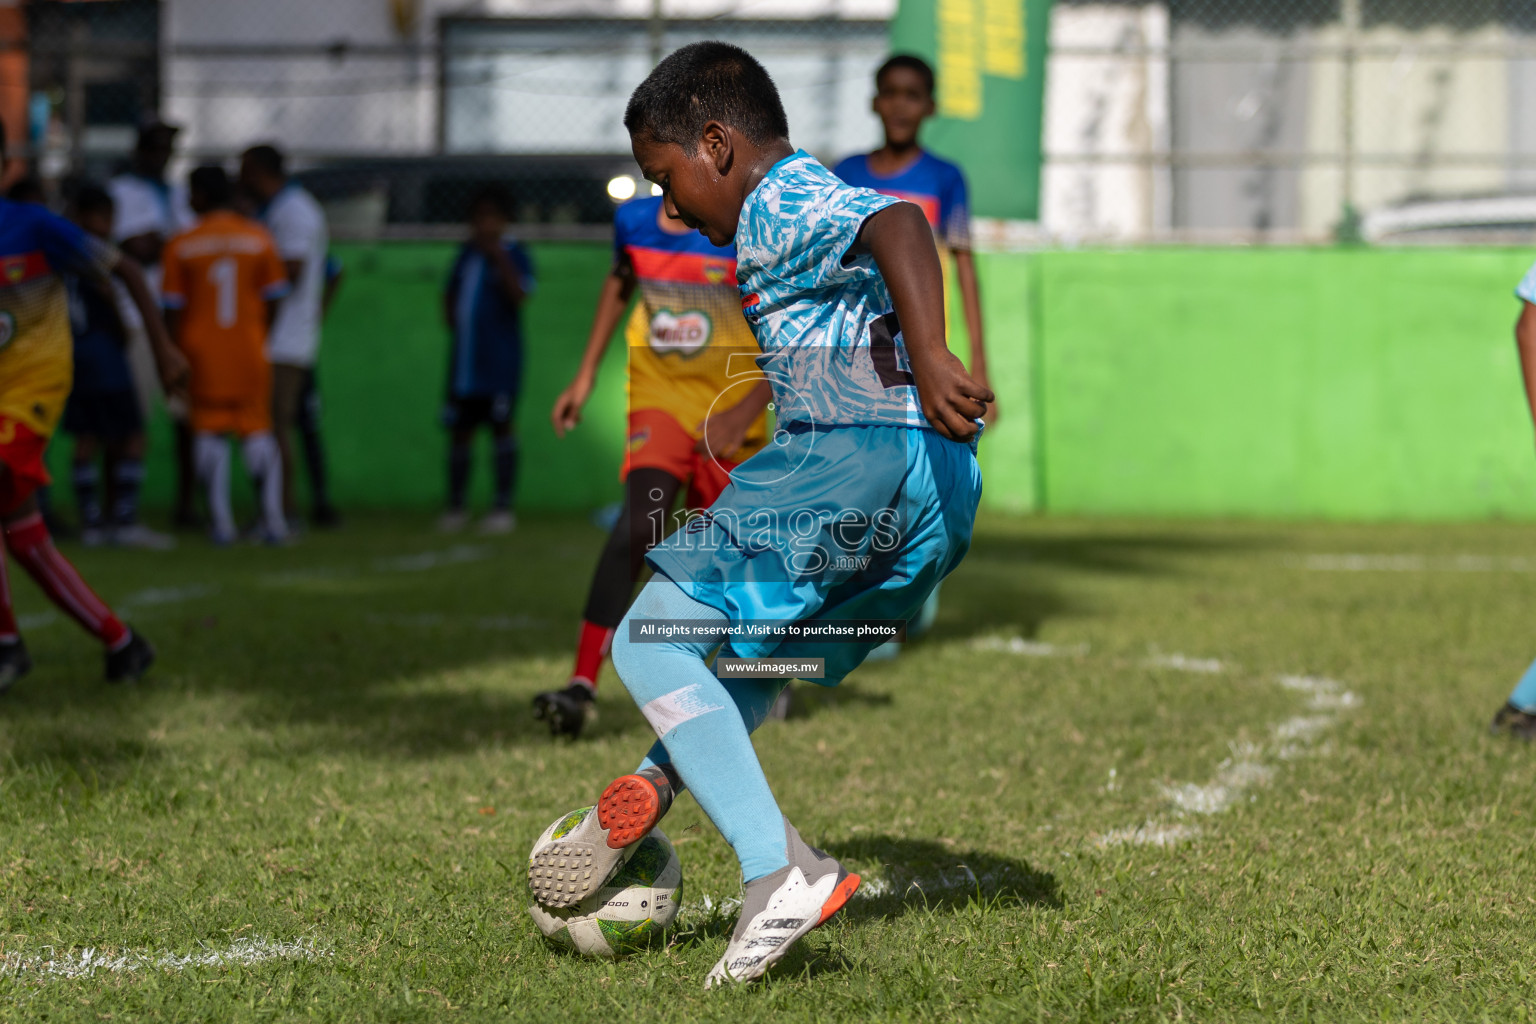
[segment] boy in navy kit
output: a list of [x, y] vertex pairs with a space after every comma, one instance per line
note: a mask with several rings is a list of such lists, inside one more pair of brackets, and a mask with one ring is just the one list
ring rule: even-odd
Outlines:
[[[174, 547], [174, 539], [151, 530], [138, 521], [139, 496], [144, 474], [145, 436], [143, 419], [127, 353], [128, 335], [119, 311], [118, 296], [112, 287], [105, 289], [71, 272], [63, 275], [68, 293], [73, 346], [74, 384], [63, 413], [62, 428], [75, 439], [70, 473], [81, 523], [81, 539], [88, 547], [106, 543], [159, 550]], [[82, 186], [72, 200], [72, 220], [87, 233], [103, 241], [110, 239], [115, 205], [108, 191], [94, 186]], [[102, 484], [105, 476], [110, 502], [103, 501]], [[102, 473], [103, 460], [108, 472]]]
[[[917, 206], [846, 184], [792, 144], [774, 82], [748, 53], [721, 42], [685, 46], [661, 62], [631, 98], [624, 118], [637, 162], [674, 214], [718, 245], [736, 242], [742, 307], [764, 353], [757, 363], [772, 385], [777, 429], [772, 444], [740, 466], [713, 507], [648, 553], [655, 574], [621, 624], [612, 650], [615, 668], [659, 738], [636, 773], [613, 781], [579, 826], [538, 851], [528, 872], [535, 898], [549, 907], [572, 906], [618, 870], [628, 849], [651, 830], [685, 784], [739, 857], [744, 885], [741, 916], [705, 987], [757, 979], [799, 939], [842, 909], [860, 882], [832, 857], [807, 845], [783, 816], [753, 750], [749, 732], [765, 718], [783, 680], [716, 676], [705, 660], [714, 649], [739, 657], [825, 658], [825, 684], [836, 685], [880, 639], [818, 645], [751, 631], [760, 622], [803, 631], [841, 622], [909, 619], [968, 549], [981, 484], [974, 446], [991, 395], [945, 347], [942, 277], [928, 222]], [[685, 619], [689, 635], [658, 640]]]
[[513, 426], [522, 368], [522, 306], [535, 285], [532, 265], [520, 245], [503, 237], [508, 226], [510, 201], [505, 191], [493, 186], [482, 190], [471, 201], [469, 212], [471, 238], [460, 247], [444, 295], [444, 315], [452, 337], [447, 400], [442, 418], [450, 433], [448, 507], [438, 526], [447, 533], [462, 529], [468, 521], [465, 503], [474, 433], [481, 426], [489, 426], [493, 436], [495, 486], [493, 510], [481, 521], [480, 531], [493, 535], [514, 530], [513, 497], [517, 465], [517, 442]]

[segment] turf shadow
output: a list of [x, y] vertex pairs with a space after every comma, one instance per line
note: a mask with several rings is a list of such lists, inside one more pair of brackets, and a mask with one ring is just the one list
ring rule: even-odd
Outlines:
[[897, 917], [912, 911], [953, 912], [976, 902], [1021, 905], [1040, 905], [1056, 909], [1063, 905], [1056, 879], [1051, 873], [1039, 870], [1022, 861], [979, 850], [957, 850], [931, 840], [872, 835], [828, 844], [826, 850], [848, 866], [866, 875], [859, 894], [842, 913], [852, 921]]

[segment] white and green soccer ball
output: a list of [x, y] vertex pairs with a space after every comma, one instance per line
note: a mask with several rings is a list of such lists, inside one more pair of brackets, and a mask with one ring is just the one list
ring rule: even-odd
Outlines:
[[[587, 956], [611, 958], [648, 947], [659, 941], [677, 916], [682, 895], [682, 866], [671, 843], [659, 829], [653, 829], [639, 844], [620, 871], [602, 887], [573, 908], [551, 909], [534, 902], [528, 910], [540, 932], [552, 943]], [[533, 854], [547, 843], [565, 836], [596, 808], [589, 807], [570, 812], [549, 826], [534, 844]]]

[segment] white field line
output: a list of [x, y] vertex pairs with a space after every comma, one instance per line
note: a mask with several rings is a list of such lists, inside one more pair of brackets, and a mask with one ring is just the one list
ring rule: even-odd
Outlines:
[[337, 565], [331, 566], [316, 566], [264, 574], [257, 579], [263, 585], [277, 587], [299, 586], [319, 580], [348, 579], [374, 574], [421, 572], [445, 566], [459, 565], [479, 561], [492, 553], [488, 546], [459, 544], [448, 548], [375, 559], [366, 567]]
[[1018, 637], [988, 636], [973, 639], [969, 645], [973, 650], [987, 651], [1037, 657], [1071, 656], [1086, 654], [1089, 649], [1088, 644], [1061, 645], [1029, 640]]
[[1143, 664], [1148, 667], [1173, 669], [1183, 671], [1208, 674], [1219, 674], [1227, 670], [1229, 666], [1217, 659], [1196, 658], [1176, 653], [1170, 654], [1155, 654], [1147, 658]]
[[[1219, 765], [1216, 776], [1206, 784], [1186, 783], [1160, 787], [1176, 818], [1182, 819], [1192, 815], [1208, 816], [1222, 813], [1244, 799], [1257, 799], [1251, 792], [1270, 783], [1277, 769], [1268, 760], [1288, 761], [1320, 748], [1317, 742], [1336, 724], [1341, 713], [1362, 704], [1360, 698], [1335, 680], [1315, 676], [1281, 675], [1275, 681], [1284, 688], [1307, 696], [1310, 714], [1293, 716], [1271, 727], [1272, 742], [1266, 746], [1232, 743], [1230, 756]], [[1179, 823], [1150, 819], [1142, 825], [1114, 829], [1095, 838], [1095, 845], [1102, 849], [1126, 845], [1167, 847], [1196, 838], [1200, 828]]]
[[1439, 572], [1484, 573], [1494, 572], [1525, 573], [1536, 572], [1536, 559], [1517, 556], [1492, 556], [1465, 554], [1439, 557], [1429, 557], [1417, 554], [1315, 554], [1296, 559], [1295, 563], [1310, 571], [1353, 572]]
[[[212, 585], [189, 585], [177, 587], [149, 588], [126, 595], [113, 605], [115, 611], [122, 616], [142, 616], [146, 609], [194, 600], [217, 593], [219, 588]], [[18, 627], [24, 633], [44, 628], [59, 621], [59, 615], [52, 610], [18, 616]]]
[[458, 617], [436, 613], [415, 614], [370, 614], [366, 620], [376, 624], [430, 629], [446, 626], [458, 626], [498, 632], [543, 629], [551, 625], [550, 620], [523, 615]]
[[183, 955], [162, 951], [127, 951], [111, 954], [92, 948], [62, 953], [49, 952], [37, 955], [9, 954], [0, 955], [0, 978], [40, 981], [57, 977], [72, 979], [92, 976], [100, 972], [121, 973], [145, 970], [178, 971], [193, 967], [228, 968], [281, 960], [313, 960], [330, 957], [331, 950], [318, 946], [311, 938], [284, 942], [255, 937], [238, 938], [224, 948], [204, 948], [200, 951]]
[[1123, 845], [1168, 847], [1191, 841], [1201, 833], [1199, 827], [1175, 823], [1171, 824], [1149, 820], [1142, 825], [1114, 829], [1098, 837], [1097, 844], [1101, 849]]

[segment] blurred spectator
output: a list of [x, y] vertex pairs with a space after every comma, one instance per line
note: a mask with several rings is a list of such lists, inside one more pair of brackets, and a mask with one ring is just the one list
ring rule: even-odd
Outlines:
[[297, 427], [303, 440], [311, 497], [311, 521], [318, 526], [336, 526], [340, 520], [329, 496], [319, 417], [319, 402], [315, 371], [323, 319], [340, 281], [340, 267], [328, 258], [329, 232], [321, 206], [303, 187], [287, 178], [283, 154], [271, 144], [252, 147], [241, 156], [240, 184], [259, 201], [259, 216], [270, 231], [293, 288], [280, 304], [267, 344], [272, 367], [274, 428], [283, 463], [284, 509], [290, 520], [297, 517], [292, 436]]
[[271, 430], [271, 372], [266, 353], [267, 336], [280, 299], [290, 291], [287, 277], [269, 233], [257, 222], [233, 210], [233, 187], [221, 166], [198, 167], [191, 175], [191, 204], [201, 218], [195, 227], [171, 240], [165, 250], [163, 286], [168, 328], [190, 363], [190, 422], [195, 435], [195, 455], [198, 473], [205, 486], [215, 544], [226, 545], [237, 539], [229, 492], [229, 436], [240, 438], [246, 470], [259, 487], [262, 539], [270, 544], [284, 541], [288, 531], [282, 508], [282, 463]]
[[[194, 220], [184, 191], [167, 183], [165, 176], [179, 128], [154, 117], [141, 123], [128, 170], [112, 178], [107, 187], [115, 205], [112, 237], [122, 250], [143, 266], [151, 288], [159, 296], [162, 249], [169, 238], [191, 227]], [[175, 427], [177, 480], [173, 522], [180, 527], [195, 526], [196, 516], [193, 502], [195, 477], [192, 462], [192, 440], [185, 409], [175, 402], [167, 403]], [[128, 355], [143, 416], [148, 417], [156, 388], [153, 364], [141, 322], [131, 314], [124, 323], [130, 336]]]
[[[74, 384], [63, 415], [63, 429], [75, 438], [71, 476], [81, 523], [81, 539], [88, 547], [108, 543], [128, 547], [166, 549], [174, 546], [174, 540], [138, 522], [139, 495], [144, 475], [145, 434], [143, 417], [126, 354], [128, 339], [121, 311], [129, 302], [100, 282], [68, 272], [62, 275], [67, 289], [73, 342]], [[89, 235], [107, 242], [113, 226], [114, 205], [110, 195], [100, 188], [85, 185], [77, 191], [71, 207], [71, 219]], [[108, 483], [110, 514], [105, 510], [101, 487], [104, 475]]]
[[480, 525], [483, 533], [506, 533], [514, 529], [513, 498], [517, 465], [517, 442], [513, 427], [522, 369], [521, 307], [534, 285], [533, 267], [523, 249], [514, 241], [504, 238], [510, 218], [510, 199], [505, 190], [489, 186], [474, 197], [469, 209], [470, 238], [460, 247], [444, 295], [444, 316], [452, 334], [447, 401], [442, 419], [450, 431], [448, 508], [438, 525], [446, 532], [457, 531], [467, 523], [466, 500], [473, 436], [480, 426], [490, 427], [494, 443], [495, 494], [493, 508]]

